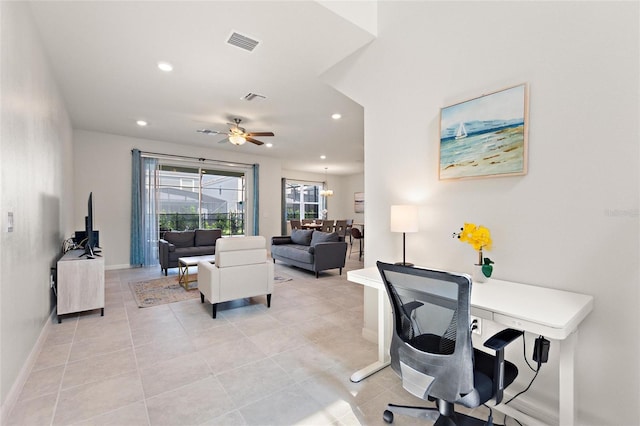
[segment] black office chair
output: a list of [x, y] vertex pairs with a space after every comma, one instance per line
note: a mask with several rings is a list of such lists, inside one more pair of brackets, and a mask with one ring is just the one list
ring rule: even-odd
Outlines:
[[392, 308], [394, 322], [390, 353], [392, 369], [401, 377], [405, 390], [420, 398], [436, 402], [437, 408], [413, 407], [389, 404], [383, 416], [384, 421], [392, 424], [394, 413], [433, 420], [437, 426], [470, 425], [484, 425], [485, 421], [454, 411], [454, 403], [470, 408], [474, 408], [492, 399], [499, 403], [502, 399], [504, 388], [514, 381], [518, 373], [516, 365], [504, 360], [504, 347], [523, 334], [519, 330], [509, 329], [503, 330], [486, 341], [483, 345], [495, 351], [495, 356], [473, 348], [471, 340], [470, 301], [472, 284], [469, 276], [445, 272], [377, 262]]

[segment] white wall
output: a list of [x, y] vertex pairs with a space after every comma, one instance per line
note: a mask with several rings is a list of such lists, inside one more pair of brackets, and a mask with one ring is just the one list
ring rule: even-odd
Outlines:
[[84, 230], [84, 219], [87, 207], [86, 203], [89, 192], [93, 192], [94, 206], [94, 227], [100, 231], [100, 244], [104, 248], [106, 268], [120, 268], [129, 266], [130, 223], [131, 201], [131, 151], [134, 147], [144, 151], [173, 155], [184, 155], [193, 157], [260, 165], [259, 173], [260, 221], [259, 233], [268, 239], [274, 235], [280, 235], [280, 187], [281, 169], [280, 160], [266, 157], [257, 157], [228, 151], [179, 145], [170, 143], [81, 130], [74, 130], [75, 189], [76, 196], [75, 211], [75, 228]]
[[[594, 295], [595, 309], [581, 326], [575, 368], [580, 425], [639, 425], [638, 409], [639, 345], [638, 325], [639, 193], [638, 107], [639, 11], [637, 2], [380, 2], [378, 8], [378, 39], [328, 72], [325, 79], [365, 107], [366, 267], [378, 260], [397, 261], [401, 255], [401, 238], [389, 232], [389, 205], [410, 202], [421, 206], [421, 232], [407, 236], [407, 260], [435, 267], [468, 272], [476, 256], [470, 247], [450, 237], [465, 221], [484, 224], [491, 229], [495, 247], [488, 254], [495, 262], [495, 277]], [[439, 108], [524, 81], [530, 83], [529, 172], [526, 176], [458, 181], [438, 181]], [[541, 410], [557, 415], [557, 348], [552, 341], [550, 361], [525, 397]], [[524, 366], [517, 386], [522, 389], [531, 376]], [[522, 359], [521, 345], [508, 353], [511, 359]], [[367, 304], [367, 312], [376, 311], [373, 303]]]
[[[72, 147], [71, 128], [65, 107], [57, 89], [26, 3], [16, 2], [0, 2], [0, 52], [1, 95], [0, 152], [0, 276], [0, 378], [0, 398], [3, 416], [20, 389], [12, 388], [21, 374], [25, 374], [24, 367], [51, 312], [53, 301], [49, 283], [50, 270], [59, 255], [63, 238], [72, 227], [70, 206], [73, 202], [72, 179]], [[8, 211], [14, 214], [14, 230], [10, 234], [6, 228]]]

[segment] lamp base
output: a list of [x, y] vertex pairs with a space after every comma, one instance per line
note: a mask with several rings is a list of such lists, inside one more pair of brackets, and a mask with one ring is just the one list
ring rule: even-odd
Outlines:
[[405, 262], [397, 262], [393, 264], [396, 265], [398, 265], [412, 267], [415, 265], [413, 263]]

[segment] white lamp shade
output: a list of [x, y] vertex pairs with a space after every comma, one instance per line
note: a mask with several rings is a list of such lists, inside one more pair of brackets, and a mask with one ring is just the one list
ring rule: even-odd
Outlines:
[[414, 232], [418, 232], [418, 207], [414, 205], [391, 205], [390, 220], [390, 228], [391, 232], [402, 232], [407, 233]]

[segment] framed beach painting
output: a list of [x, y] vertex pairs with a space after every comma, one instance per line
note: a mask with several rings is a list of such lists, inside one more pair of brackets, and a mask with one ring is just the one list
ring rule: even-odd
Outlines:
[[354, 193], [354, 212], [357, 213], [364, 213], [364, 192], [358, 192]]
[[527, 173], [528, 96], [528, 85], [525, 83], [442, 108], [440, 116], [439, 179], [459, 179], [485, 177], [523, 175]]

